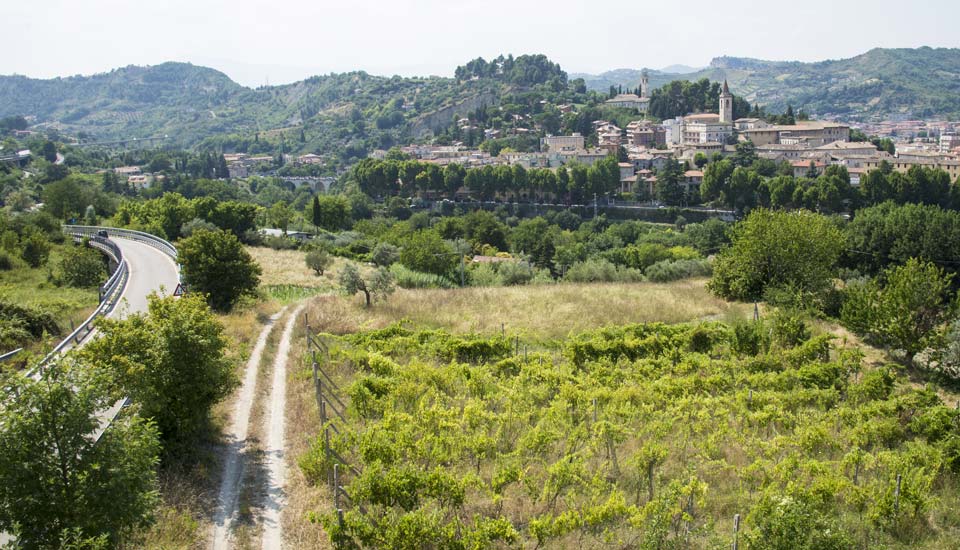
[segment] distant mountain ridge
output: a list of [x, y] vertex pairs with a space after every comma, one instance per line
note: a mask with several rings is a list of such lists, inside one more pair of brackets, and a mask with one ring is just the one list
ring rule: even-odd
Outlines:
[[[694, 80], [705, 78], [715, 81], [727, 79], [733, 92], [772, 111], [781, 111], [789, 104], [822, 117], [836, 117], [854, 121], [887, 118], [943, 118], [960, 119], [960, 49], [923, 47], [914, 49], [888, 49], [876, 48], [853, 58], [808, 63], [793, 61], [773, 61], [725, 56], [714, 58], [707, 68], [688, 74], [674, 74], [650, 71], [651, 86], [659, 86], [671, 80]], [[636, 88], [640, 77], [640, 70], [619, 69], [596, 75], [571, 75], [571, 78], [584, 78], [589, 88], [605, 92], [611, 85]]]
[[[100, 139], [169, 135], [171, 144], [192, 145], [217, 137], [216, 146], [230, 147], [232, 137], [295, 129], [301, 140], [287, 149], [326, 150], [337, 146], [348, 158], [353, 145], [364, 139], [367, 147], [389, 147], [432, 129], [437, 123], [449, 124], [449, 115], [469, 107], [493, 105], [512, 90], [525, 87], [528, 78], [566, 87], [567, 75], [545, 57], [524, 55], [487, 64], [474, 60], [461, 69], [461, 78], [375, 76], [360, 72], [316, 76], [291, 84], [253, 89], [241, 86], [219, 71], [186, 63], [166, 63], [148, 67], [130, 66], [95, 75], [40, 80], [21, 76], [0, 76], [0, 116], [33, 115], [40, 122], [74, 133], [86, 132]], [[649, 70], [651, 87], [659, 87], [673, 80], [728, 80], [733, 92], [776, 113], [791, 104], [821, 118], [838, 118], [852, 121], [885, 118], [960, 118], [960, 49], [924, 49], [874, 49], [853, 58], [809, 63], [773, 61], [717, 56], [708, 67], [686, 74]], [[589, 88], [606, 93], [612, 85], [632, 89], [639, 84], [640, 70], [620, 69], [597, 75], [569, 74], [569, 80], [583, 78]], [[381, 134], [371, 141], [371, 129]]]

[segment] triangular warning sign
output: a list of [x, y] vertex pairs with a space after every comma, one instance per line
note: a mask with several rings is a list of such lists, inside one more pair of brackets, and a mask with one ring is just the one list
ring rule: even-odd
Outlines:
[[178, 284], [173, 294], [173, 296], [183, 296], [185, 292], [185, 289], [182, 283], [178, 283]]

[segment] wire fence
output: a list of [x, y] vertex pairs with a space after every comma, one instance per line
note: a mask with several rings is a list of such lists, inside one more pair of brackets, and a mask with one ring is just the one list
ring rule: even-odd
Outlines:
[[[344, 486], [348, 477], [361, 475], [361, 470], [349, 463], [331, 446], [331, 438], [335, 435], [339, 435], [349, 426], [346, 418], [347, 408], [345, 393], [320, 363], [329, 364], [329, 348], [320, 337], [312, 333], [306, 313], [304, 316], [307, 351], [311, 358], [315, 397], [321, 421], [323, 446], [325, 461], [330, 467], [327, 473], [329, 486], [333, 495], [333, 503], [341, 528], [343, 524], [343, 506], [352, 504], [352, 499]], [[365, 513], [364, 507], [360, 506], [361, 513]]]

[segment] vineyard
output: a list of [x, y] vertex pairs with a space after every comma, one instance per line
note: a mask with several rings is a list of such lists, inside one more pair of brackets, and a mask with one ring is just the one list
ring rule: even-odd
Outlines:
[[507, 332], [493, 336], [418, 329], [402, 323], [354, 334], [314, 336], [315, 352], [304, 357], [302, 374], [309, 378], [314, 357], [319, 384], [317, 402], [326, 425], [299, 460], [301, 471], [314, 486], [337, 487], [328, 494], [336, 506], [315, 510], [310, 519], [323, 525], [334, 547], [421, 548], [730, 548], [735, 541], [743, 548], [951, 548], [960, 529], [960, 413], [930, 389], [916, 388], [887, 368], [864, 368], [860, 352], [837, 346], [830, 335], [812, 336], [801, 319], [776, 313], [770, 319], [734, 323], [642, 324], [592, 330], [532, 345]]

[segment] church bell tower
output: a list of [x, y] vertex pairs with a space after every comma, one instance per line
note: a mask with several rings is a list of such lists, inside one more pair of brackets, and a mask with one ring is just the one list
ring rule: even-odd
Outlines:
[[723, 84], [722, 91], [719, 98], [719, 113], [720, 117], [719, 119], [721, 123], [733, 123], [733, 96], [730, 92], [726, 79]]

